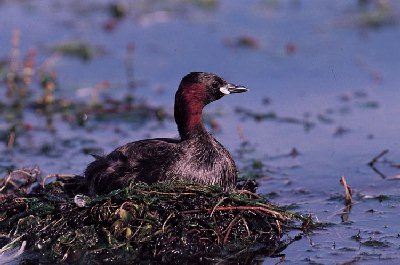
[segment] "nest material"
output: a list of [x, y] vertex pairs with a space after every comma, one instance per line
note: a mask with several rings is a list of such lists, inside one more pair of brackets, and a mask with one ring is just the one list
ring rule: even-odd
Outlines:
[[27, 183], [35, 183], [29, 178], [24, 178], [23, 184], [12, 181], [10, 177], [0, 182], [0, 232], [3, 236], [0, 240], [0, 256], [5, 250], [25, 244], [29, 250], [42, 253], [41, 259], [52, 261], [64, 261], [70, 263], [96, 264], [117, 261], [127, 263], [152, 261], [169, 263], [180, 261], [211, 262], [231, 260], [247, 262], [254, 259], [256, 253], [262, 252], [264, 256], [276, 255], [290, 243], [282, 240], [282, 236], [291, 228], [299, 228], [301, 224], [309, 223], [309, 219], [286, 211], [269, 203], [258, 195], [246, 190], [241, 190], [231, 193], [224, 193], [219, 187], [203, 185], [185, 181], [166, 182], [149, 185], [141, 183], [133, 183], [128, 187], [114, 191], [105, 196], [89, 197], [71, 191], [71, 187], [79, 188], [82, 177], [59, 177], [56, 181], [27, 193]]

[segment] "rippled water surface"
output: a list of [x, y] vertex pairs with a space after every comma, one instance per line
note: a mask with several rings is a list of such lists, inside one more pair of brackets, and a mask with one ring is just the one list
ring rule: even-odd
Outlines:
[[[207, 124], [214, 134], [234, 155], [243, 175], [257, 177], [260, 184], [258, 191], [277, 203], [291, 206], [297, 211], [311, 214], [317, 219], [330, 225], [307, 236], [289, 246], [284, 252], [283, 264], [399, 264], [400, 260], [400, 136], [400, 76], [399, 27], [400, 3], [396, 1], [313, 1], [292, 0], [282, 1], [134, 1], [123, 4], [126, 11], [121, 19], [112, 18], [108, 1], [53, 1], [0, 1], [0, 75], [5, 80], [10, 59], [22, 63], [32, 50], [36, 55], [34, 61], [36, 72], [29, 88], [31, 101], [43, 94], [40, 85], [44, 73], [51, 74], [56, 81], [55, 98], [77, 102], [83, 106], [131, 96], [149, 108], [142, 113], [92, 113], [43, 115], [27, 104], [19, 114], [5, 107], [11, 100], [6, 94], [6, 83], [1, 82], [0, 153], [0, 170], [3, 176], [9, 168], [39, 166], [44, 173], [81, 173], [92, 158], [89, 153], [108, 152], [127, 142], [149, 137], [176, 137], [177, 133], [172, 116], [174, 94], [182, 76], [191, 71], [205, 71], [217, 73], [232, 82], [250, 87], [249, 93], [226, 97], [205, 108]], [[342, 175], [353, 190], [354, 203], [350, 209], [344, 206], [344, 190], [339, 181]], [[56, 49], [70, 43], [81, 43], [85, 49], [66, 54]], [[10, 143], [8, 137], [15, 120], [22, 121], [24, 130], [17, 131], [15, 142]], [[12, 41], [19, 32], [19, 54], [13, 54]], [[162, 121], [153, 114], [153, 108], [162, 108]], [[276, 264], [281, 258], [267, 258], [264, 264]], [[367, 164], [387, 149], [371, 168]]]

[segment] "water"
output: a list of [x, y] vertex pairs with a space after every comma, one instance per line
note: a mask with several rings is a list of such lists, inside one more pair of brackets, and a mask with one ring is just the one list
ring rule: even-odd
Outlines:
[[[245, 85], [251, 89], [249, 93], [229, 96], [207, 107], [206, 114], [214, 119], [222, 130], [214, 134], [234, 155], [244, 174], [254, 159], [262, 162], [259, 192], [268, 196], [276, 203], [297, 206], [296, 210], [311, 214], [320, 221], [328, 222], [333, 225], [317, 231], [292, 244], [284, 252], [284, 264], [399, 264], [400, 226], [397, 220], [399, 211], [400, 113], [398, 106], [400, 99], [400, 54], [397, 47], [400, 39], [399, 16], [400, 4], [396, 1], [382, 1], [383, 7], [374, 7], [375, 1], [363, 11], [359, 1], [216, 1], [216, 6], [204, 6], [176, 1], [139, 1], [129, 4], [127, 15], [110, 31], [103, 28], [110, 19], [107, 1], [0, 1], [0, 58], [7, 58], [10, 53], [13, 28], [21, 31], [21, 57], [31, 48], [38, 49], [37, 66], [54, 56], [55, 61], [50, 68], [57, 73], [58, 88], [55, 96], [82, 102], [89, 102], [91, 88], [106, 80], [111, 87], [100, 92], [100, 97], [110, 96], [120, 98], [126, 94], [128, 78], [126, 72], [127, 46], [133, 44], [135, 48], [133, 55], [134, 78], [138, 84], [134, 93], [152, 106], [163, 106], [168, 113], [172, 114], [174, 93], [182, 76], [191, 71], [215, 72], [232, 82]], [[128, 118], [111, 118], [100, 121], [89, 115], [86, 126], [82, 127], [64, 121], [59, 114], [54, 117], [55, 132], [46, 131], [45, 118], [28, 109], [24, 113], [24, 121], [34, 128], [18, 138], [18, 145], [10, 151], [3, 142], [0, 146], [2, 168], [39, 165], [44, 173], [80, 173], [92, 159], [85, 150], [109, 151], [127, 142], [149, 137], [176, 137], [177, 133], [172, 119], [160, 123], [152, 119], [144, 123]], [[79, 40], [96, 48], [99, 54], [88, 62], [74, 57], [55, 56], [50, 48], [60, 42]], [[338, 181], [344, 175], [354, 194], [354, 206], [346, 212], [343, 200], [344, 190]], [[366, 164], [386, 148], [389, 152], [375, 163], [380, 175]], [[238, 152], [243, 141], [248, 141], [254, 150], [240, 157]], [[279, 119], [254, 120], [253, 116], [273, 112]], [[286, 156], [294, 148], [299, 152], [298, 157]], [[265, 264], [277, 263], [280, 259], [267, 258]], [[36, 79], [31, 89], [40, 95]], [[1, 130], [8, 129], [3, 117], [0, 121]], [[247, 110], [248, 115], [236, 110], [239, 106]], [[374, 13], [381, 8], [388, 13]], [[377, 20], [378, 27], [370, 26]], [[2, 91], [2, 102], [7, 101]]]

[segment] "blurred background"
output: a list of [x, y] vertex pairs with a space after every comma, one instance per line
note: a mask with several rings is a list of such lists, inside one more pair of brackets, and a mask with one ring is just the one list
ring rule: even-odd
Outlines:
[[[80, 174], [92, 159], [91, 154], [108, 153], [118, 146], [128, 142], [150, 137], [178, 137], [173, 115], [174, 94], [182, 77], [192, 71], [213, 72], [234, 83], [242, 84], [251, 89], [249, 93], [229, 96], [206, 107], [203, 120], [214, 136], [230, 150], [240, 168], [242, 178], [256, 178], [260, 185], [258, 191], [272, 201], [304, 213], [311, 213], [316, 219], [331, 224], [327, 228], [306, 236], [283, 251], [285, 264], [399, 264], [400, 227], [398, 219], [400, 196], [400, 107], [400, 62], [399, 41], [400, 2], [387, 0], [320, 1], [308, 0], [250, 0], [246, 1], [216, 0], [71, 1], [46, 0], [14, 1], [0, 0], [0, 175], [5, 176], [8, 171], [16, 168], [38, 166], [44, 174]], [[338, 181], [343, 175], [353, 190], [355, 204], [350, 209], [343, 206], [343, 188]], [[279, 262], [281, 258], [259, 258], [267, 264]]]

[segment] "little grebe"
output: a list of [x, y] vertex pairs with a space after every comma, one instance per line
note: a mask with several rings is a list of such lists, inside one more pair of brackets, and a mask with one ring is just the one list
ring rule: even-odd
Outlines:
[[179, 179], [190, 180], [204, 184], [221, 186], [226, 191], [235, 188], [237, 177], [237, 171], [235, 163], [227, 150], [207, 132], [202, 122], [202, 111], [204, 106], [231, 93], [239, 93], [248, 91], [245, 87], [229, 84], [223, 79], [211, 73], [193, 72], [183, 78], [175, 96], [174, 116], [179, 131], [180, 139], [159, 138], [142, 140], [129, 143], [116, 149], [106, 156], [96, 156], [96, 160], [89, 164], [84, 173], [87, 186], [90, 194], [104, 194], [116, 189], [127, 186], [131, 180], [152, 183], [160, 181]]

